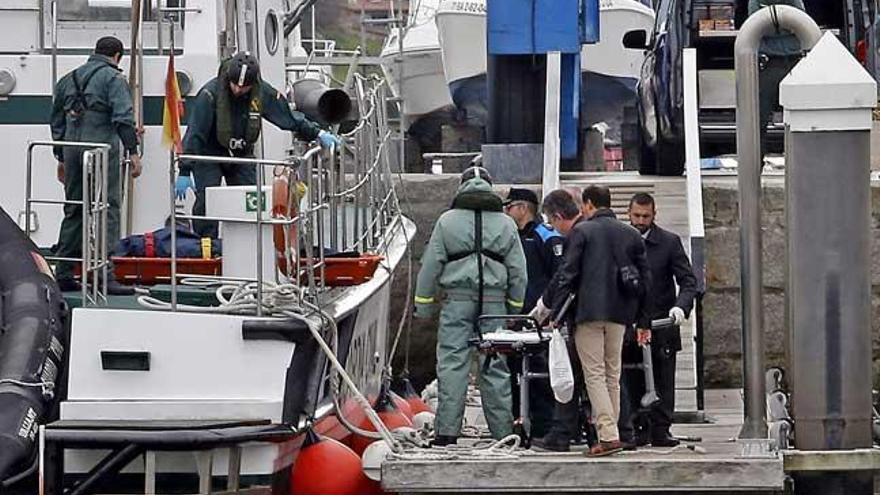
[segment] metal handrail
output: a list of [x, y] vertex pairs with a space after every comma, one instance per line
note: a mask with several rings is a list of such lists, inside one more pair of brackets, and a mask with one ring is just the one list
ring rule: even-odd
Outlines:
[[[40, 140], [28, 142], [26, 168], [25, 213], [25, 233], [30, 239], [31, 230], [32, 204], [77, 205], [82, 206], [82, 241], [81, 258], [52, 256], [47, 256], [46, 261], [81, 263], [81, 293], [83, 306], [107, 301], [106, 292], [108, 277], [109, 259], [107, 245], [107, 218], [109, 207], [108, 190], [109, 151], [111, 147], [108, 143]], [[33, 150], [39, 147], [55, 147], [83, 149], [82, 169], [82, 200], [33, 199]], [[96, 239], [94, 246], [90, 241], [90, 226], [95, 221], [94, 232]], [[91, 292], [89, 278], [97, 279], [100, 271], [100, 280], [91, 283]], [[100, 173], [100, 181], [94, 179], [94, 173]]]

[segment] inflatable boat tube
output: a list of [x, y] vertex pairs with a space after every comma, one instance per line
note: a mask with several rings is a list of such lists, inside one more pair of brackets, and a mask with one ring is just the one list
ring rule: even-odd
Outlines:
[[56, 384], [65, 362], [64, 357], [67, 348], [66, 329], [68, 310], [54, 279], [50, 268], [35, 246], [4, 211], [0, 208], [0, 483], [28, 467], [34, 460], [38, 426], [52, 413], [56, 402]]

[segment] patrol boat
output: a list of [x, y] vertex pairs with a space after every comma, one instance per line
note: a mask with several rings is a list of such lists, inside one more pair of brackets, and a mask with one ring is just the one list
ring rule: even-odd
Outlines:
[[[392, 181], [386, 108], [390, 93], [384, 80], [352, 73], [350, 90], [357, 115], [349, 124], [343, 149], [331, 154], [298, 142], [269, 124], [263, 127], [256, 159], [222, 160], [259, 169], [257, 186], [209, 189], [207, 215], [220, 220], [225, 253], [222, 259], [141, 260], [131, 266], [163, 283], [127, 298], [102, 293], [111, 248], [106, 238], [106, 167], [106, 151], [100, 146], [83, 145], [89, 186], [84, 214], [87, 227], [81, 264], [83, 292], [66, 294], [72, 308], [66, 370], [53, 386], [61, 400], [57, 419], [34, 435], [40, 448], [16, 467], [26, 473], [40, 469], [41, 490], [56, 494], [69, 487], [82, 494], [105, 482], [123, 487], [128, 480], [155, 490], [157, 480], [189, 480], [198, 472], [202, 489], [220, 475], [231, 486], [274, 483], [276, 493], [288, 493], [290, 473], [307, 429], [338, 439], [351, 435], [336, 418], [348, 392], [337, 389], [333, 363], [338, 363], [359, 392], [372, 399], [378, 395], [386, 367], [391, 274], [403, 258], [416, 227], [400, 211]], [[286, 0], [235, 1], [139, 2], [143, 12], [131, 22], [132, 1], [124, 0], [16, 0], [0, 4], [0, 137], [9, 159], [0, 188], [0, 204], [39, 247], [54, 244], [62, 216], [63, 192], [56, 179], [48, 123], [54, 81], [84, 62], [98, 37], [112, 34], [125, 41], [136, 39], [134, 57], [126, 56], [120, 66], [127, 70], [134, 61], [133, 93], [142, 104], [144, 174], [124, 189], [123, 232], [143, 233], [186, 219], [192, 199], [182, 206], [171, 195], [177, 157], [162, 146], [162, 109], [169, 55], [173, 51], [181, 93], [185, 98], [216, 75], [220, 58], [242, 49], [259, 56], [263, 78], [299, 101], [305, 96], [319, 109], [323, 92], [294, 95], [286, 55], [301, 50], [299, 27], [290, 24]], [[357, 424], [363, 416], [352, 406], [347, 422]], [[178, 229], [171, 228], [171, 253], [175, 253]], [[36, 422], [29, 416], [12, 421], [17, 425]], [[32, 376], [32, 386], [51, 385]], [[189, 156], [196, 161], [219, 160], [213, 157]], [[36, 419], [41, 423], [54, 419], [49, 413]], [[196, 457], [178, 451], [201, 451]]]

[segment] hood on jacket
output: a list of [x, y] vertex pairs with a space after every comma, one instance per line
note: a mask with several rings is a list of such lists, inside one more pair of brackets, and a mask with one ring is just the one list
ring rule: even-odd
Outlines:
[[460, 185], [452, 204], [452, 209], [460, 209], [503, 212], [503, 203], [501, 197], [494, 192], [490, 183], [478, 176], [466, 181]]

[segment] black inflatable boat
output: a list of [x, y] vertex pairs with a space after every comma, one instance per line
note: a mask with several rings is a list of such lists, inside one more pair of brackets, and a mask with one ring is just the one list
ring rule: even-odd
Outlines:
[[0, 491], [13, 480], [34, 465], [38, 426], [52, 413], [57, 402], [56, 391], [65, 360], [66, 340], [67, 307], [53, 278], [51, 270], [35, 246], [4, 211], [0, 208]]

